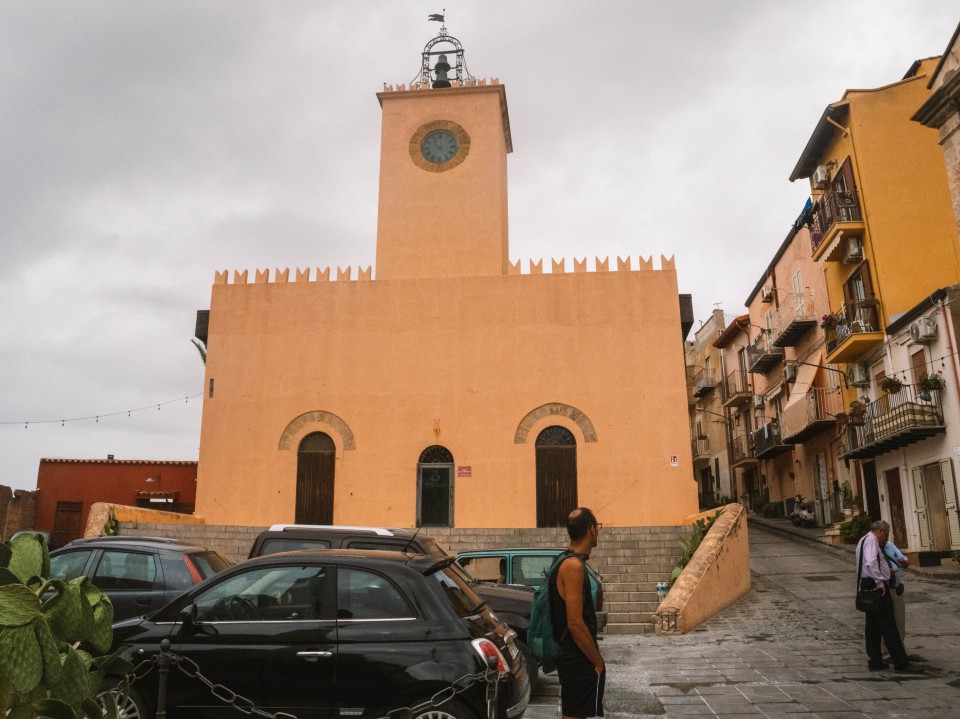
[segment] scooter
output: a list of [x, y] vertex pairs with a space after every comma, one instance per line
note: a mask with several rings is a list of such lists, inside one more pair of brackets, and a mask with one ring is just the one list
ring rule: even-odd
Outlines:
[[796, 526], [802, 526], [815, 527], [817, 522], [812, 502], [808, 504], [802, 495], [798, 494], [795, 498], [795, 502], [790, 517], [791, 522]]

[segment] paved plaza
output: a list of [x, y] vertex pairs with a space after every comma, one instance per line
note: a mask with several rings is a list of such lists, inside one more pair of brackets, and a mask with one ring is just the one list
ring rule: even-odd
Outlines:
[[[610, 636], [601, 642], [608, 668], [606, 715], [609, 719], [632, 719], [636, 717], [778, 717], [794, 715], [843, 719], [850, 717], [960, 717], [960, 586], [905, 573], [907, 629], [905, 641], [908, 652], [923, 658], [926, 673], [918, 676], [868, 671], [863, 638], [863, 615], [854, 608], [855, 566], [850, 552], [799, 539], [751, 522], [749, 528], [753, 586], [748, 595], [691, 633], [680, 637]], [[543, 677], [526, 716], [530, 719], [557, 718], [557, 675]]]

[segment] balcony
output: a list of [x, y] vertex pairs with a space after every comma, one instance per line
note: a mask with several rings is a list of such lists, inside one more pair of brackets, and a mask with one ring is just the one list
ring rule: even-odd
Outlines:
[[825, 190], [813, 208], [811, 230], [812, 256], [815, 261], [840, 261], [844, 260], [842, 238], [863, 235], [864, 224], [856, 190], [850, 191], [839, 191], [831, 188]]
[[697, 400], [693, 393], [694, 379], [696, 372], [696, 368], [687, 364], [685, 367], [686, 377], [686, 390], [688, 407], [696, 404]]
[[844, 411], [843, 400], [839, 389], [810, 388], [800, 399], [791, 402], [784, 408], [781, 418], [781, 433], [783, 442], [790, 444], [799, 444], [827, 429], [836, 425], [836, 415]]
[[803, 337], [816, 325], [818, 321], [813, 312], [813, 292], [808, 291], [788, 294], [778, 309], [771, 317], [770, 324], [770, 345], [780, 348], [796, 346]]
[[853, 363], [860, 359], [863, 355], [883, 342], [884, 336], [880, 323], [879, 301], [875, 298], [865, 298], [844, 303], [839, 311], [831, 316], [830, 324], [826, 329], [826, 363]]
[[753, 433], [753, 438], [755, 449], [755, 454], [758, 459], [771, 459], [779, 455], [792, 450], [792, 445], [786, 442], [782, 439], [779, 423], [774, 421], [768, 423]]
[[782, 362], [784, 355], [783, 348], [773, 346], [769, 341], [767, 332], [762, 332], [747, 349], [748, 370], [752, 373], [766, 374]]
[[743, 407], [749, 404], [752, 400], [752, 393], [746, 372], [742, 370], [735, 370], [727, 375], [722, 385], [722, 402], [724, 407]]
[[711, 368], [703, 368], [694, 375], [693, 382], [693, 396], [699, 398], [708, 394], [713, 391], [717, 384], [716, 371]]
[[692, 458], [694, 463], [705, 460], [709, 462], [709, 438], [704, 437], [691, 440]]
[[758, 463], [753, 447], [752, 436], [741, 433], [730, 438], [729, 452], [730, 468], [735, 468], [753, 465]]
[[851, 416], [846, 427], [845, 444], [841, 456], [847, 459], [867, 459], [920, 441], [946, 431], [939, 390], [918, 391], [914, 386], [904, 385], [899, 392], [888, 394], [868, 404], [865, 413], [859, 417]]

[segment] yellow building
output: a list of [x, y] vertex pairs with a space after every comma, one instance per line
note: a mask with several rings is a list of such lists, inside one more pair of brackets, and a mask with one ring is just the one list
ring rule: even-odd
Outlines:
[[[497, 81], [477, 81], [461, 73], [462, 49], [443, 32], [424, 50], [424, 75], [410, 87], [388, 87], [376, 95], [383, 110], [376, 268], [327, 270], [257, 271], [251, 283], [247, 272], [217, 273], [210, 306], [196, 512], [210, 524], [258, 525], [280, 522], [477, 527], [557, 526], [576, 505], [590, 505], [605, 523], [624, 525], [679, 524], [698, 507], [687, 432], [681, 312], [673, 259], [615, 258], [617, 263], [553, 260], [547, 274], [540, 259], [525, 268], [508, 257], [507, 159], [512, 143], [505, 87]], [[452, 43], [457, 75], [448, 80], [445, 55], [432, 70], [427, 64], [436, 43]]]

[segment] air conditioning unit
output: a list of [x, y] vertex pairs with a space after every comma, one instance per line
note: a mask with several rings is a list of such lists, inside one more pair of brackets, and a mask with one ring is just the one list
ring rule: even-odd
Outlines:
[[768, 303], [773, 301], [773, 297], [774, 291], [771, 286], [764, 286], [761, 291], [761, 301], [764, 303]]
[[766, 401], [764, 395], [753, 395], [753, 405], [755, 408], [762, 409], [765, 407]]
[[857, 237], [849, 237], [846, 244], [843, 261], [846, 263], [858, 262], [863, 259], [863, 246], [861, 238]]
[[813, 174], [813, 184], [818, 189], [824, 189], [830, 182], [830, 173], [829, 168], [825, 165], [819, 165], [815, 170]]
[[870, 379], [868, 369], [864, 364], [855, 364], [848, 370], [847, 377], [849, 384], [850, 384], [856, 387], [865, 387], [870, 385]]
[[783, 370], [783, 380], [786, 382], [792, 382], [796, 380], [797, 370], [797, 364], [789, 363], [784, 365]]
[[937, 325], [931, 317], [923, 317], [911, 323], [910, 328], [911, 340], [916, 343], [929, 343], [934, 341], [937, 336]]

